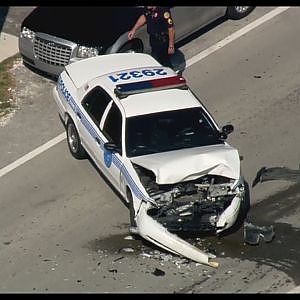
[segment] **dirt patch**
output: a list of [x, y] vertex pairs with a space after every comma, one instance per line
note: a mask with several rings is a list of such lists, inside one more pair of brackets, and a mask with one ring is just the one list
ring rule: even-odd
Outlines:
[[18, 54], [14, 56], [7, 59], [0, 63], [0, 127], [3, 127], [11, 118], [14, 113], [18, 107], [18, 103], [15, 91], [16, 91], [16, 82], [14, 74], [15, 69], [21, 65], [21, 59]]

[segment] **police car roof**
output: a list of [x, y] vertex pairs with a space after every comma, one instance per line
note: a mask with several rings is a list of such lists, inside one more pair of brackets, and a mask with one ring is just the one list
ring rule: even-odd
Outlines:
[[[85, 84], [89, 83], [93, 86], [97, 85], [104, 86], [114, 94], [115, 98], [124, 109], [125, 115], [128, 117], [159, 112], [182, 109], [201, 106], [201, 104], [188, 89], [178, 89], [171, 86], [167, 89], [163, 88], [164, 82], [162, 85], [162, 91], [156, 88], [152, 89], [146, 89], [142, 92], [133, 93], [125, 98], [121, 99], [114, 93], [115, 89], [119, 86], [131, 84], [136, 85], [140, 83], [146, 83], [158, 81], [165, 81], [167, 86], [177, 75], [172, 69], [161, 66], [153, 57], [147, 54], [137, 53], [115, 53], [117, 54], [104, 55], [86, 59], [70, 64], [65, 67], [77, 88], [82, 88]], [[135, 76], [129, 74], [135, 74]]]
[[147, 54], [141, 53], [116, 53], [114, 54], [102, 55], [89, 58], [81, 60], [65, 66], [66, 71], [72, 79], [75, 86], [79, 88], [85, 84], [93, 79], [106, 74], [125, 70], [130, 69], [146, 67], [157, 67], [161, 66], [153, 57]]
[[129, 117], [154, 113], [168, 111], [190, 108], [195, 107], [200, 107], [203, 105], [194, 96], [189, 90], [173, 88], [173, 89], [162, 90], [131, 95], [119, 101], [123, 107], [126, 117]]

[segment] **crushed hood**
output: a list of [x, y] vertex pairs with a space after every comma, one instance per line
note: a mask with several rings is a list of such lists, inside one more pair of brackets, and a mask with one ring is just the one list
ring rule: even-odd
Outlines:
[[173, 184], [179, 182], [193, 180], [205, 175], [218, 175], [234, 179], [238, 179], [240, 175], [240, 161], [238, 151], [227, 144], [219, 144], [221, 145], [216, 145], [186, 149], [147, 155], [131, 158], [132, 162], [145, 168], [152, 171], [155, 175], [157, 184]]

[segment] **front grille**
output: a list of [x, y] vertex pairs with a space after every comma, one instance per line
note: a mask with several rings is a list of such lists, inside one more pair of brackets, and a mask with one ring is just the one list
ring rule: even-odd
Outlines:
[[37, 37], [35, 38], [34, 47], [34, 53], [36, 57], [37, 58], [42, 61], [48, 64], [58, 66], [65, 66], [69, 61], [71, 54], [72, 49], [68, 46], [44, 39], [40, 38], [41, 37]]

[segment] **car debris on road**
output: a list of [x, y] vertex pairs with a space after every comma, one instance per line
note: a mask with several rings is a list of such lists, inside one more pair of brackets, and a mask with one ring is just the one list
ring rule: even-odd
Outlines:
[[262, 167], [257, 173], [257, 174], [254, 180], [253, 179], [252, 187], [256, 186], [259, 182], [261, 183], [266, 181], [279, 180], [283, 180], [296, 182], [300, 182], [300, 168], [297, 170], [293, 170], [286, 167], [274, 167], [268, 168], [266, 167]]
[[248, 222], [244, 222], [244, 240], [247, 244], [254, 245], [258, 245], [262, 237], [265, 242], [271, 242], [273, 239], [275, 235], [273, 225], [267, 226], [258, 226]]
[[[300, 167], [297, 171], [286, 167], [274, 167], [268, 168], [264, 166], [257, 173], [252, 183], [252, 187], [255, 187], [258, 183], [262, 183], [268, 181], [280, 180], [296, 182], [300, 182]], [[262, 237], [265, 242], [271, 242], [275, 236], [274, 228], [273, 225], [267, 226], [258, 226], [246, 221], [244, 223], [244, 240], [247, 244], [254, 245], [258, 245]]]

